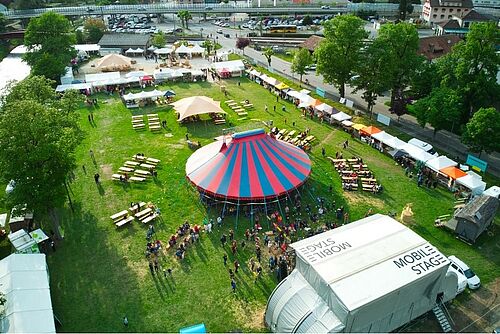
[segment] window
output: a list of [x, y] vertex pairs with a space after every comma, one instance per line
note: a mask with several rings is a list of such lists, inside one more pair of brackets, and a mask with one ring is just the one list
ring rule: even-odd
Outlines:
[[450, 7], [449, 12], [452, 13], [454, 9], [452, 7], [451, 9]]
[[441, 8], [441, 12], [445, 12], [447, 10], [445, 8]]
[[440, 15], [440, 18], [443, 19], [444, 19], [445, 15]]
[[437, 16], [436, 14], [433, 14], [433, 17], [434, 19], [438, 17]]
[[457, 12], [461, 12], [461, 9], [459, 8], [458, 7]]
[[451, 19], [452, 17], [452, 15], [448, 15], [448, 19]]

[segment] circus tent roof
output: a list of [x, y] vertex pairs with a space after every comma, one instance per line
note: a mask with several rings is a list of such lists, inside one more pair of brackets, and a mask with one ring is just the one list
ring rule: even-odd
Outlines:
[[227, 142], [221, 140], [200, 148], [189, 158], [186, 164], [186, 176], [202, 193], [219, 198], [245, 200], [261, 200], [279, 197], [297, 188], [305, 182], [311, 171], [311, 162], [307, 154], [301, 149], [291, 144], [276, 139], [265, 133], [263, 129], [259, 129], [233, 134], [231, 141]]

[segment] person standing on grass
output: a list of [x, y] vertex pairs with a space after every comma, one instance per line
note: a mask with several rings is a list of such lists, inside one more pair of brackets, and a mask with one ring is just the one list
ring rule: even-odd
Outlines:
[[323, 159], [326, 155], [326, 151], [324, 147], [322, 147], [322, 153]]
[[267, 111], [268, 113], [268, 108], [267, 103], [264, 107], [266, 113]]
[[152, 275], [154, 275], [154, 267], [152, 263], [150, 261], [149, 263], [149, 268], [151, 272]]
[[234, 262], [235, 274], [239, 273], [238, 272], [238, 270], [240, 266], [239, 262], [236, 260]]
[[224, 254], [223, 257], [224, 266], [227, 266], [227, 261], [228, 259], [227, 254]]
[[127, 316], [124, 316], [123, 321], [124, 326], [127, 327], [128, 327], [129, 323]]
[[222, 246], [223, 247], [224, 247], [226, 242], [227, 242], [227, 236], [224, 234], [223, 233], [220, 239]]
[[96, 184], [99, 184], [99, 181], [100, 175], [97, 173], [94, 174], [94, 179]]
[[219, 229], [222, 225], [222, 218], [223, 217], [219, 216], [217, 218], [217, 225]]
[[234, 232], [231, 228], [229, 231], [229, 235], [230, 241], [233, 241], [234, 239]]
[[231, 279], [231, 286], [233, 293], [236, 293], [236, 281], [233, 279]]

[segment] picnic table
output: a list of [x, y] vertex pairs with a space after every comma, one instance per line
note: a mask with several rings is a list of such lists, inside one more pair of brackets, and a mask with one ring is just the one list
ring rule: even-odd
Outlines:
[[343, 175], [342, 180], [343, 181], [357, 181], [358, 178], [356, 177], [344, 177]]
[[138, 120], [136, 119], [142, 120], [143, 119], [143, 115], [134, 115], [136, 116], [132, 116], [133, 121], [134, 120]]
[[119, 168], [119, 172], [130, 173], [134, 171], [134, 169], [129, 167], [123, 167], [123, 166]]
[[143, 161], [147, 159], [148, 158], [141, 155], [136, 155], [138, 154], [134, 155], [131, 157], [135, 160], [139, 161]]
[[147, 117], [150, 118], [158, 118], [158, 114], [147, 114]]
[[138, 202], [140, 203], [136, 203], [133, 207], [132, 205], [129, 209], [130, 212], [133, 212], [138, 211], [138, 210], [143, 208], [146, 204], [145, 202]]
[[134, 174], [141, 176], [149, 176], [152, 174], [148, 171], [142, 170], [135, 170]]
[[296, 130], [293, 130], [289, 132], [288, 135], [288, 136], [292, 137], [296, 134]]
[[131, 181], [142, 182], [146, 180], [144, 177], [133, 176], [128, 179]]
[[365, 164], [362, 165], [358, 164], [354, 164], [350, 166], [353, 167], [351, 168], [358, 169], [362, 166], [362, 168], [367, 168], [369, 167]]
[[227, 104], [235, 102], [234, 100], [226, 100], [225, 103]]
[[140, 165], [140, 163], [139, 162], [131, 161], [126, 161], [124, 164], [129, 167], [131, 166], [135, 167]]
[[152, 169], [156, 167], [157, 166], [149, 164], [147, 163], [143, 163], [139, 165], [141, 166], [140, 167], [146, 168], [148, 169]]
[[128, 211], [126, 210], [122, 210], [124, 211], [121, 211], [112, 215], [112, 216], [109, 217], [114, 221], [121, 219], [127, 215], [128, 213]]
[[350, 163], [358, 163], [359, 160], [357, 159], [348, 159], [346, 160]]
[[159, 159], [152, 158], [148, 158], [146, 159], [148, 163], [158, 164], [160, 161]]
[[361, 178], [361, 181], [365, 183], [376, 183], [377, 181], [376, 179], [372, 178]]
[[140, 217], [142, 217], [146, 215], [147, 215], [153, 211], [152, 209], [148, 207], [148, 208], [145, 209], [139, 212], [134, 215], [135, 217], [140, 219]]
[[354, 172], [350, 170], [342, 170], [338, 172], [340, 172], [340, 173], [348, 175], [353, 174]]
[[311, 142], [315, 140], [315, 137], [312, 135], [311, 135], [305, 138], [306, 143], [307, 142]]
[[288, 129], [282, 129], [277, 133], [281, 135], [282, 135], [286, 134], [287, 130]]

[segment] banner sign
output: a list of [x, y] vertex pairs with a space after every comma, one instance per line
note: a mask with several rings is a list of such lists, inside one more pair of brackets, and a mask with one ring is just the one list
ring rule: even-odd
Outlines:
[[390, 125], [390, 121], [391, 121], [390, 117], [383, 115], [379, 113], [377, 116], [377, 121], [383, 124], [388, 126]]
[[477, 168], [483, 172], [485, 172], [487, 167], [487, 162], [484, 161], [480, 159], [469, 154], [467, 157], [467, 159], [466, 164], [477, 167]]
[[325, 96], [325, 90], [321, 89], [323, 88], [317, 87], [316, 88], [316, 94], [324, 98]]

